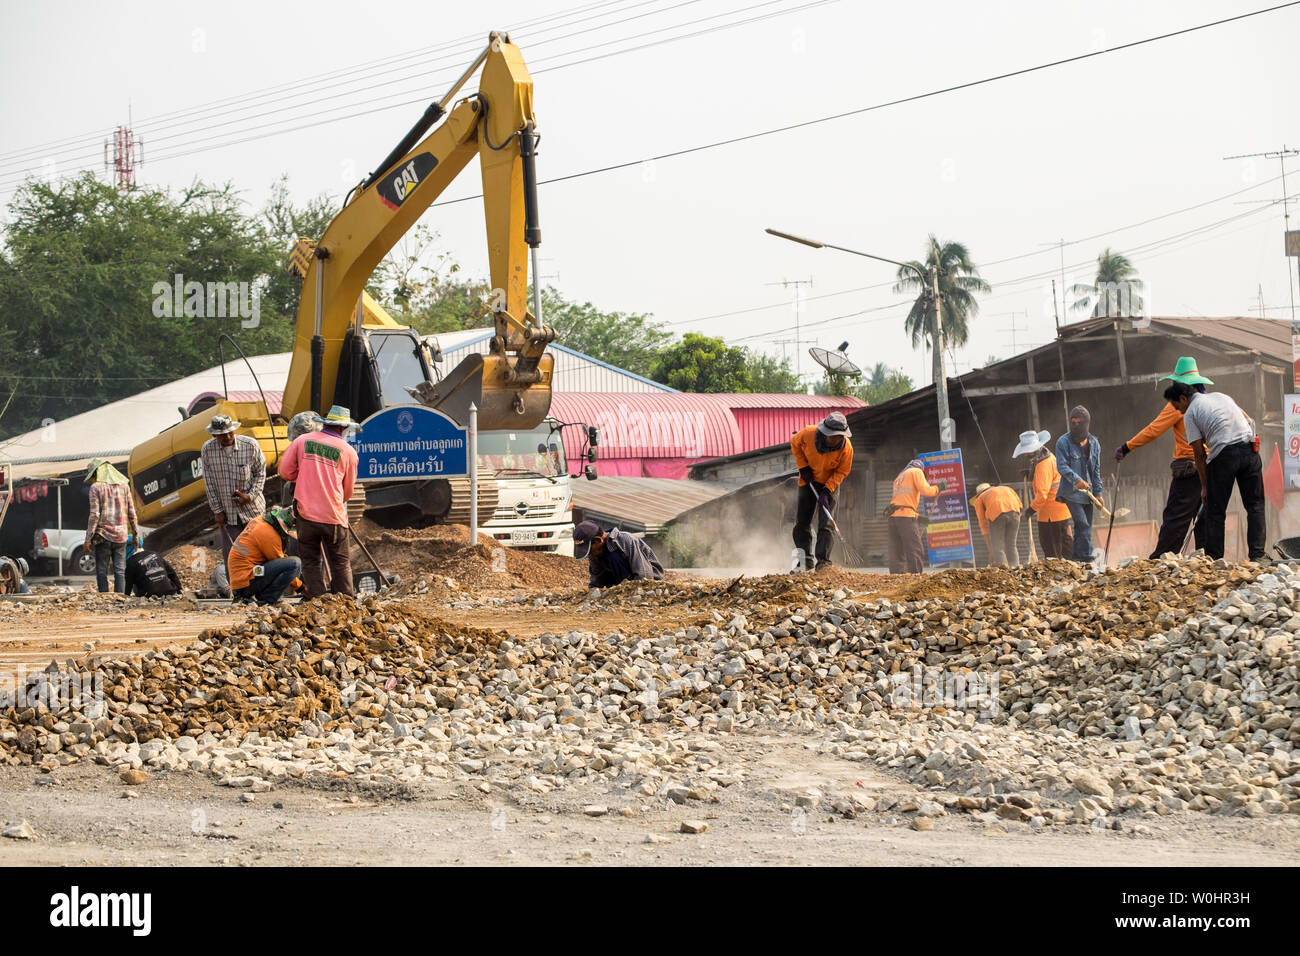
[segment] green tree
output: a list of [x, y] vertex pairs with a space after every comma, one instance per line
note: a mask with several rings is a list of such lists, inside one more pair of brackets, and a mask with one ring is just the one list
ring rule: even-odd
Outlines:
[[233, 188], [196, 182], [176, 196], [155, 189], [118, 190], [87, 175], [55, 185], [29, 181], [11, 199], [0, 254], [0, 309], [9, 341], [0, 356], [0, 397], [15, 394], [0, 430], [7, 435], [34, 428], [45, 418], [61, 419], [216, 364], [218, 335], [229, 332], [250, 355], [285, 350], [292, 337], [292, 321], [268, 302], [259, 302], [258, 326], [245, 329], [240, 315], [219, 318], [160, 314], [158, 286], [172, 286], [178, 274], [185, 282], [246, 283], [261, 290], [282, 263], [262, 223], [248, 217]]
[[279, 257], [277, 268], [271, 270], [263, 298], [277, 313], [292, 320], [296, 316], [301, 290], [302, 278], [287, 269], [289, 253], [298, 238], [303, 237], [318, 241], [337, 212], [336, 205], [327, 195], [321, 194], [300, 205], [294, 203], [290, 194], [287, 173], [272, 185], [271, 192], [260, 213], [260, 226], [273, 254]]
[[827, 376], [815, 387], [818, 394], [849, 395], [859, 398], [871, 405], [880, 404], [915, 390], [913, 382], [901, 369], [891, 368], [882, 362], [878, 362], [864, 380], [855, 383], [840, 376]]
[[652, 365], [650, 377], [681, 391], [703, 393], [732, 393], [798, 391], [798, 381], [787, 364], [738, 346], [729, 346], [720, 338], [705, 336], [698, 333], [687, 333], [681, 340], [661, 350]]
[[660, 352], [672, 341], [672, 334], [648, 314], [600, 310], [590, 302], [579, 303], [568, 300], [552, 287], [546, 286], [542, 292], [544, 322], [555, 330], [557, 343], [636, 374], [649, 377]]
[[982, 279], [965, 246], [957, 242], [940, 243], [931, 235], [925, 261], [913, 261], [898, 270], [895, 292], [918, 291], [917, 296], [905, 320], [905, 330], [910, 335], [914, 349], [924, 343], [927, 348], [932, 347], [931, 336], [932, 312], [930, 271], [939, 268], [940, 316], [943, 339], [946, 345], [956, 347], [965, 345], [969, 337], [969, 321], [978, 315], [979, 305], [974, 295], [991, 291], [989, 284]]
[[1069, 308], [1074, 312], [1091, 311], [1092, 317], [1111, 316], [1129, 316], [1141, 313], [1143, 308], [1141, 293], [1144, 285], [1131, 261], [1124, 255], [1107, 248], [1098, 256], [1096, 277], [1092, 286], [1076, 284], [1070, 288], [1070, 294], [1079, 296]]

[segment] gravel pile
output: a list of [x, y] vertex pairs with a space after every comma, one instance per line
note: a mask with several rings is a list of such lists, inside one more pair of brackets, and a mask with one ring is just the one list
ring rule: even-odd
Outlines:
[[38, 706], [0, 709], [0, 760], [51, 767], [88, 757], [130, 774], [142, 768], [202, 770], [233, 786], [267, 788], [278, 778], [321, 774], [412, 782], [429, 777], [546, 791], [598, 775], [645, 794], [697, 800], [741, 778], [707, 744], [715, 735], [776, 727], [813, 732], [819, 745], [837, 755], [888, 767], [927, 789], [933, 798], [910, 803], [831, 794], [822, 806], [849, 815], [868, 809], [930, 816], [966, 811], [1042, 826], [1072, 821], [1109, 825], [1115, 814], [1189, 809], [1252, 814], [1300, 812], [1300, 657], [1295, 646], [1300, 569], [1226, 564], [1194, 558], [1133, 564], [1104, 574], [1038, 569], [1005, 594], [971, 589], [980, 573], [937, 575], [920, 597], [903, 600], [818, 584], [814, 575], [706, 584], [639, 584], [581, 598], [588, 607], [690, 603], [715, 621], [646, 638], [578, 631], [525, 639], [447, 624], [406, 599], [323, 600], [317, 604], [256, 610], [239, 626], [205, 632], [197, 643], [132, 660], [86, 661], [104, 673], [104, 705], [51, 713]]

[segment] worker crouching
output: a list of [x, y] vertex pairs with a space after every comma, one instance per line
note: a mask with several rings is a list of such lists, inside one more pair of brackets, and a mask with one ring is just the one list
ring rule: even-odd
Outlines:
[[228, 576], [233, 598], [238, 601], [255, 601], [259, 604], [275, 604], [289, 588], [301, 586], [302, 561], [286, 554], [290, 539], [296, 538], [294, 514], [287, 508], [275, 507], [247, 524], [232, 546], [227, 563]]
[[574, 528], [575, 557], [579, 559], [586, 557], [589, 565], [589, 586], [595, 588], [609, 587], [627, 580], [662, 580], [663, 568], [653, 551], [643, 540], [616, 528], [603, 533], [595, 521], [584, 520]]
[[[835, 493], [852, 468], [853, 452], [847, 420], [841, 412], [832, 412], [819, 424], [807, 426], [794, 434], [791, 440], [791, 449], [799, 473], [796, 517], [792, 537], [806, 568], [820, 568], [831, 564], [832, 533], [830, 525], [836, 504]], [[812, 548], [812, 523], [814, 515], [818, 516], [815, 561], [809, 558]]]

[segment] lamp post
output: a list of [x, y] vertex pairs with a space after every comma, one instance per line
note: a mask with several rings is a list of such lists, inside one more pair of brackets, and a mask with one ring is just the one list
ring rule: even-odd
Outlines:
[[928, 293], [932, 307], [930, 311], [931, 341], [933, 352], [933, 374], [936, 392], [940, 439], [940, 447], [945, 450], [952, 448], [953, 432], [949, 412], [940, 310], [939, 268], [937, 255], [935, 268], [921, 270], [914, 265], [844, 247], [767, 228], [768, 234], [817, 249], [828, 248], [892, 264], [916, 272], [919, 278], [930, 286]]

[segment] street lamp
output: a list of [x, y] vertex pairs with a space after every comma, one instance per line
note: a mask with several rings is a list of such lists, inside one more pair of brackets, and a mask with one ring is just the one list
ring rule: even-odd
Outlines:
[[892, 264], [916, 272], [923, 282], [930, 282], [930, 296], [932, 301], [931, 328], [933, 354], [933, 375], [935, 383], [940, 427], [940, 447], [945, 450], [952, 448], [952, 433], [947, 391], [940, 309], [939, 268], [937, 256], [935, 268], [922, 270], [912, 264], [874, 255], [856, 250], [767, 228], [768, 234], [817, 249], [828, 248]]

